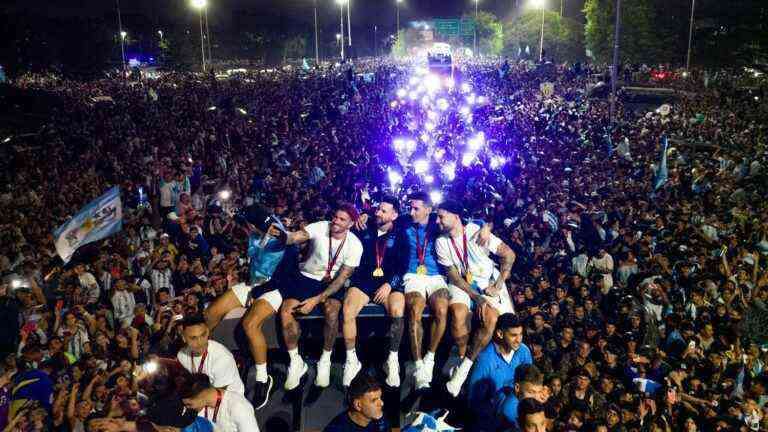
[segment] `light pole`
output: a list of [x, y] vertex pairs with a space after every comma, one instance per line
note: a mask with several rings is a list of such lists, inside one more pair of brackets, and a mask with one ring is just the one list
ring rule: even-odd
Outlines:
[[121, 18], [121, 14], [119, 0], [116, 0], [116, 4], [118, 23], [118, 28], [120, 37], [121, 49], [121, 55], [124, 72], [126, 68], [126, 62], [124, 46], [124, 41], [127, 34], [123, 31]]
[[692, 40], [694, 24], [695, 4], [695, 0], [692, 0], [690, 21], [689, 32], [688, 44], [686, 64], [686, 70], [690, 70], [691, 53], [692, 47]]
[[611, 88], [610, 111], [610, 120], [613, 125], [615, 114], [616, 91], [618, 74], [617, 72], [619, 52], [619, 40], [621, 19], [621, 0], [616, 0], [616, 6], [615, 29], [614, 40], [613, 63], [611, 74]]
[[400, 4], [401, 4], [403, 0], [396, 0], [396, 38], [399, 39], [400, 21]]
[[319, 64], [319, 45], [318, 22], [318, 17], [317, 0], [314, 0], [314, 8], [315, 42], [315, 54], [316, 66], [320, 65]]
[[207, 0], [191, 0], [191, 6], [199, 11], [200, 23], [201, 47], [202, 72], [206, 72], [205, 40], [203, 28], [203, 10], [207, 4]]
[[205, 25], [206, 37], [208, 49], [208, 56], [207, 58], [209, 66], [213, 67], [212, 66], [212, 54], [211, 39], [209, 26], [208, 11], [208, 7], [207, 2], [204, 8], [205, 12]]
[[125, 31], [120, 31], [121, 49], [123, 65], [123, 68], [125, 71], [126, 67], [126, 62], [124, 46], [125, 40], [127, 36], [127, 32]]
[[477, 54], [477, 38], [478, 8], [479, 0], [474, 0], [475, 6], [475, 17], [473, 39], [473, 52], [476, 56]]
[[346, 0], [347, 12], [347, 36], [348, 45], [350, 49], [349, 50], [351, 53], [351, 48], [352, 44], [351, 39], [351, 0]]
[[542, 62], [543, 60], [543, 51], [544, 31], [545, 9], [546, 4], [546, 0], [532, 0], [532, 5], [536, 8], [541, 8], [541, 21], [540, 40], [539, 61]]
[[340, 41], [341, 49], [341, 61], [343, 62], [345, 58], [344, 43], [344, 5], [346, 2], [346, 0], [336, 0], [340, 7], [340, 33], [337, 35]]

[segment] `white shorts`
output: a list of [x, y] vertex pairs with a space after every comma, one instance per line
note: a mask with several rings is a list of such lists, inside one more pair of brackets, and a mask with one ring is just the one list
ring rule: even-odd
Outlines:
[[250, 298], [250, 294], [253, 287], [244, 283], [238, 283], [231, 288], [232, 292], [234, 293], [242, 307], [247, 307]]
[[[254, 287], [251, 286], [244, 283], [240, 283], [235, 285], [231, 288], [242, 307], [247, 308], [249, 305], [249, 301], [251, 296], [251, 292]], [[283, 300], [279, 290], [275, 289], [266, 292], [257, 298], [257, 300], [266, 300], [275, 311], [278, 311], [281, 305]]]
[[272, 308], [276, 312], [278, 311], [283, 301], [282, 295], [280, 293], [278, 289], [274, 289], [264, 293], [256, 299], [258, 300], [265, 300]]
[[[512, 303], [507, 289], [504, 287], [497, 295], [493, 296], [484, 295], [483, 297], [487, 300], [489, 305], [495, 309], [499, 314], [514, 313], [514, 307]], [[473, 308], [473, 304], [468, 294], [460, 288], [454, 285], [450, 285], [449, 289], [451, 297], [450, 305], [457, 304], [465, 304], [471, 311]]]
[[444, 277], [440, 275], [421, 275], [413, 273], [406, 273], [403, 278], [404, 288], [404, 292], [406, 295], [410, 293], [418, 293], [427, 300], [436, 292], [442, 289], [448, 289], [448, 286]]

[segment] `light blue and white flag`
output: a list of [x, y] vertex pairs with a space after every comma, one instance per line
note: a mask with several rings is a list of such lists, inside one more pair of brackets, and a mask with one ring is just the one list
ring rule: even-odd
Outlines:
[[55, 248], [62, 259], [66, 264], [78, 248], [83, 245], [108, 237], [122, 229], [123, 211], [119, 187], [115, 186], [101, 196], [89, 203], [68, 221], [54, 231]]
[[660, 188], [667, 182], [668, 178], [667, 156], [668, 148], [668, 142], [667, 137], [663, 137], [662, 148], [662, 152], [660, 165], [656, 173], [656, 176], [654, 182], [654, 192]]
[[545, 222], [549, 227], [552, 232], [556, 232], [558, 228], [558, 219], [553, 213], [548, 210], [545, 210], [542, 215], [543, 222]]
[[302, 67], [305, 71], [310, 70], [310, 67], [308, 63], [306, 58], [303, 58], [302, 61]]

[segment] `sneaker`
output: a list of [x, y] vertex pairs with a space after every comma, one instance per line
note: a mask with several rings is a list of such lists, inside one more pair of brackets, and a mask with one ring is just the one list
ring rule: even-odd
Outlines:
[[425, 365], [421, 362], [417, 362], [416, 368], [414, 372], [415, 386], [416, 390], [423, 390], [429, 388], [430, 382], [427, 378]]
[[351, 381], [355, 378], [362, 368], [362, 364], [358, 361], [352, 362], [346, 362], [344, 366], [342, 383], [344, 387], [349, 387]]
[[258, 382], [257, 380], [254, 390], [252, 401], [251, 401], [256, 410], [259, 410], [267, 404], [273, 384], [273, 378], [269, 375], [266, 382]]
[[385, 370], [387, 373], [387, 377], [385, 381], [388, 386], [393, 387], [400, 387], [399, 364], [397, 356], [390, 356], [385, 364]]
[[422, 364], [421, 368], [417, 371], [416, 378], [416, 385], [417, 391], [429, 387], [433, 378], [434, 361], [422, 360]]
[[286, 391], [290, 391], [298, 387], [302, 378], [308, 371], [308, 367], [306, 363], [302, 360], [290, 362], [287, 376], [284, 387]]
[[457, 367], [452, 375], [450, 379], [446, 384], [446, 387], [449, 393], [454, 397], [458, 396], [464, 383], [468, 376], [468, 371], [465, 371]]
[[320, 388], [325, 388], [329, 386], [330, 382], [330, 377], [331, 361], [324, 361], [320, 360], [317, 364], [317, 373], [314, 385]]

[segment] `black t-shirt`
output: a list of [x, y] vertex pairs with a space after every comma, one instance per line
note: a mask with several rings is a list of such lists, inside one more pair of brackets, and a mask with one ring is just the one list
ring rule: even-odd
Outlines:
[[323, 432], [385, 432], [390, 431], [389, 424], [383, 416], [381, 419], [370, 422], [367, 427], [362, 427], [353, 422], [346, 411], [345, 411], [333, 419], [323, 430]]

